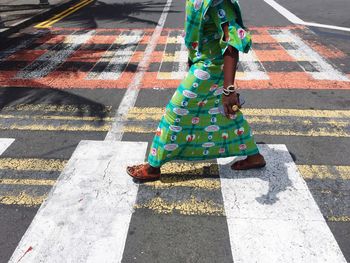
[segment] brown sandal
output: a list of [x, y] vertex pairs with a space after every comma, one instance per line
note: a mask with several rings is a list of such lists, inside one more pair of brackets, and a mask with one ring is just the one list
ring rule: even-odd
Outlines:
[[139, 164], [141, 165], [128, 166], [126, 170], [129, 175], [134, 178], [138, 180], [146, 181], [147, 180], [157, 180], [159, 179], [161, 175], [160, 173], [152, 174], [149, 173], [147, 168], [147, 164]]
[[247, 159], [242, 159], [244, 160], [240, 160], [231, 165], [231, 169], [236, 170], [242, 170], [257, 169], [262, 168], [266, 166], [266, 162], [265, 161], [262, 163], [252, 163], [252, 164], [247, 161]]

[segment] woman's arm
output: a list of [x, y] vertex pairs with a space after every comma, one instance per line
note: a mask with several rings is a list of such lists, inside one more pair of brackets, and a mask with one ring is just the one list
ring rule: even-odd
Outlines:
[[[230, 45], [229, 44], [224, 54], [224, 88], [234, 84], [235, 77], [237, 65], [239, 58], [239, 53], [237, 49]], [[236, 92], [232, 92], [229, 96], [222, 95], [223, 106], [224, 108], [226, 117], [230, 118], [229, 117], [230, 114], [234, 114], [234, 110], [233, 112], [232, 107], [234, 105], [238, 105], [238, 98]], [[222, 26], [223, 28], [225, 41], [229, 40], [229, 34], [228, 23], [224, 23]]]

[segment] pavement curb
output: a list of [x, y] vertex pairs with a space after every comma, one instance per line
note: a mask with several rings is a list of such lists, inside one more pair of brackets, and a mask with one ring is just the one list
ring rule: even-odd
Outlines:
[[58, 12], [60, 12], [64, 10], [70, 6], [75, 4], [79, 2], [81, 0], [67, 0], [62, 3], [54, 6], [48, 10], [43, 11], [29, 18], [23, 20], [16, 23], [12, 26], [2, 31], [0, 29], [0, 38], [8, 37], [10, 35], [16, 33], [22, 29], [23, 29], [29, 26], [34, 23], [47, 19], [54, 14]]

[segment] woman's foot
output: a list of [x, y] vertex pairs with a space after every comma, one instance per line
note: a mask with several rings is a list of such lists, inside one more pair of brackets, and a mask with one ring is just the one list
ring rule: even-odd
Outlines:
[[145, 164], [136, 165], [132, 166], [128, 166], [127, 169], [126, 168], [128, 174], [132, 177], [136, 179], [144, 181], [149, 180], [156, 180], [160, 178], [161, 174], [160, 167], [153, 167], [147, 163]]
[[241, 170], [256, 169], [261, 168], [266, 166], [266, 162], [264, 158], [261, 154], [258, 153], [258, 154], [247, 156], [247, 158], [236, 162], [233, 165], [232, 163], [231, 169], [236, 170]]

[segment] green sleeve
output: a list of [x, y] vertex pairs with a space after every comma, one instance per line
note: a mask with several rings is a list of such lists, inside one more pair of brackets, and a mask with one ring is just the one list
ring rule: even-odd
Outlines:
[[[218, 30], [221, 35], [220, 41], [220, 45], [223, 55], [229, 45], [233, 46], [238, 50], [242, 52], [246, 53], [250, 50], [252, 43], [251, 36], [249, 32], [244, 28], [240, 7], [238, 1], [232, 0], [214, 0], [208, 10], [211, 18], [217, 26]], [[229, 28], [229, 37], [228, 41], [224, 41], [224, 33], [221, 25], [228, 22]]]

